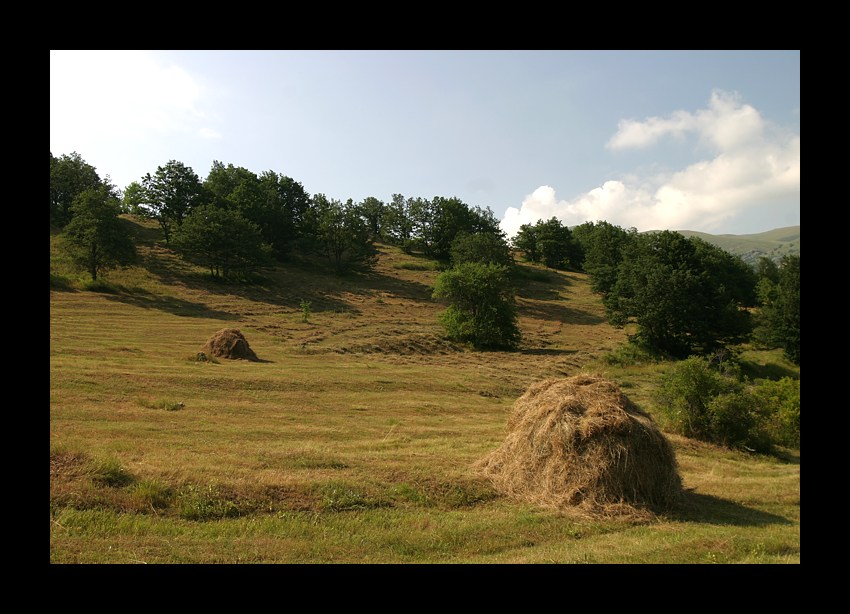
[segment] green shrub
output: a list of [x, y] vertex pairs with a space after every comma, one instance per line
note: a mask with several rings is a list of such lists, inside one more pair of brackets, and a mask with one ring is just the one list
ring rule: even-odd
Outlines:
[[737, 382], [722, 375], [712, 368], [709, 362], [704, 358], [693, 356], [678, 363], [671, 371], [662, 378], [658, 399], [662, 409], [666, 414], [673, 427], [685, 436], [708, 441], [715, 441], [709, 404], [714, 397], [726, 392], [731, 392], [738, 388]]
[[449, 303], [448, 309], [439, 316], [439, 321], [445, 327], [448, 339], [463, 342], [470, 342], [478, 349], [500, 348], [515, 349], [521, 340], [513, 288], [510, 282], [510, 270], [504, 266], [471, 262], [461, 264], [440, 274], [435, 283], [433, 297], [447, 299]]
[[711, 441], [732, 448], [742, 448], [750, 451], [769, 452], [772, 446], [770, 435], [766, 430], [764, 416], [758, 401], [749, 389], [745, 389], [717, 395], [708, 404]]
[[753, 386], [753, 393], [761, 402], [768, 417], [768, 429], [773, 440], [782, 445], [799, 448], [800, 444], [800, 380], [784, 377], [777, 381], [764, 380]]
[[311, 302], [302, 299], [300, 302], [300, 306], [302, 311], [302, 322], [306, 323], [310, 321], [309, 320], [311, 313]]
[[761, 452], [769, 452], [774, 444], [799, 447], [799, 381], [786, 377], [778, 381], [762, 381], [755, 385], [740, 381], [740, 370], [734, 360], [719, 361], [714, 357], [710, 359], [693, 356], [677, 364], [662, 380], [657, 399], [670, 428], [686, 436], [731, 447]]

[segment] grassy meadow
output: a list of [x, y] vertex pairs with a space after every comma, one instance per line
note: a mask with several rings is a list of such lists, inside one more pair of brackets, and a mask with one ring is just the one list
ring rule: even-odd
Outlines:
[[[50, 563], [800, 563], [800, 451], [760, 457], [670, 435], [688, 493], [686, 507], [647, 523], [617, 519], [588, 520], [505, 499], [472, 469], [475, 462], [502, 443], [512, 402], [534, 381], [592, 370], [615, 380], [632, 400], [654, 415], [653, 390], [671, 363], [635, 362], [624, 347], [628, 332], [610, 327], [585, 275], [521, 264], [523, 284], [518, 296], [523, 344], [518, 352], [476, 352], [444, 340], [436, 315], [444, 308], [429, 296], [438, 271], [433, 262], [384, 245], [374, 272], [337, 277], [319, 262], [301, 261], [265, 272], [257, 284], [219, 283], [162, 246], [158, 229], [149, 222], [131, 221], [139, 234], [139, 265], [107, 274], [104, 283], [94, 286], [64, 258], [60, 236], [51, 234], [50, 349]], [[262, 362], [197, 361], [197, 353], [211, 335], [224, 327], [239, 327]], [[777, 352], [751, 351], [742, 354], [753, 377], [800, 373]]]

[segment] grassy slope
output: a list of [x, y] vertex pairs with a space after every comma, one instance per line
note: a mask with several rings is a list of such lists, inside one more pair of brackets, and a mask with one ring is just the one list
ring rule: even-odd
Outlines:
[[[665, 365], [610, 367], [598, 359], [624, 341], [626, 333], [608, 326], [583, 274], [543, 272], [519, 294], [524, 345], [517, 353], [467, 351], [443, 340], [435, 318], [442, 307], [428, 298], [436, 272], [404, 263], [424, 262], [387, 246], [373, 275], [337, 278], [320, 267], [279, 267], [260, 286], [218, 285], [156, 243], [155, 228], [140, 226], [142, 266], [108, 275], [122, 291], [112, 294], [79, 291], [79, 280], [62, 256], [59, 237], [52, 237], [50, 319], [51, 563], [201, 562], [799, 562], [799, 452], [784, 459], [750, 456], [671, 436], [693, 508], [650, 524], [579, 520], [505, 500], [474, 474], [471, 465], [501, 442], [512, 402], [532, 382], [545, 377], [574, 374], [583, 368], [601, 370], [620, 383], [629, 396], [651, 411], [651, 392]], [[263, 362], [198, 363], [190, 360], [214, 331], [232, 325], [241, 329]], [[310, 301], [313, 314], [303, 323], [300, 301]], [[774, 355], [765, 355], [764, 369], [777, 368]]]

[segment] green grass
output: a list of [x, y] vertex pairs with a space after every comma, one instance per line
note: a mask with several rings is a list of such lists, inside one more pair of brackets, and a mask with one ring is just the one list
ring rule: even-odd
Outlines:
[[393, 268], [413, 271], [435, 271], [439, 270], [439, 263], [435, 261], [422, 260], [420, 261], [409, 261], [397, 262], [393, 264]]
[[[50, 369], [51, 510], [50, 559], [52, 563], [423, 563], [623, 562], [628, 563], [800, 563], [799, 450], [776, 456], [747, 455], [671, 435], [691, 505], [648, 525], [612, 520], [584, 520], [514, 502], [494, 491], [474, 470], [475, 462], [502, 443], [512, 402], [535, 380], [597, 370], [617, 381], [628, 396], [652, 413], [655, 386], [671, 363], [646, 361], [621, 348], [628, 332], [607, 326], [601, 305], [582, 274], [549, 271], [517, 298], [524, 340], [518, 352], [472, 352], [446, 342], [435, 318], [442, 308], [429, 297], [437, 271], [396, 267], [411, 257], [385, 245], [373, 274], [338, 277], [318, 266], [283, 266], [267, 273], [259, 284], [208, 284], [198, 270], [163, 248], [152, 231], [140, 247], [141, 265], [107, 274], [117, 293], [86, 292], [51, 237]], [[233, 361], [199, 362], [194, 358], [212, 334], [223, 327], [240, 328], [263, 363]], [[778, 358], [743, 354], [761, 369]], [[311, 302], [310, 322], [302, 322], [301, 300]], [[53, 282], [54, 277], [70, 280], [71, 288]]]

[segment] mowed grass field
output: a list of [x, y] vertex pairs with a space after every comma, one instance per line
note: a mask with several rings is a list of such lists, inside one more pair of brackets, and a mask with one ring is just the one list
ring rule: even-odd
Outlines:
[[[628, 396], [653, 414], [652, 392], [670, 363], [630, 364], [610, 360], [626, 340], [626, 332], [609, 326], [585, 276], [522, 265], [524, 284], [518, 295], [524, 343], [518, 352], [474, 352], [446, 341], [436, 318], [444, 307], [429, 297], [437, 272], [432, 262], [384, 245], [374, 273], [337, 277], [315, 262], [279, 266], [254, 285], [216, 283], [162, 246], [155, 226], [134, 220], [140, 242], [140, 265], [107, 275], [112, 292], [87, 291], [63, 254], [60, 237], [51, 235], [50, 349], [50, 561], [61, 563], [800, 563], [800, 499], [799, 450], [772, 456], [749, 455], [670, 435], [689, 496], [683, 509], [649, 522], [583, 519], [505, 499], [475, 472], [474, 464], [503, 441], [511, 405], [533, 381], [590, 371], [601, 373], [619, 383]], [[262, 362], [229, 361], [197, 362], [196, 355], [210, 336], [223, 327], [239, 327]], [[779, 374], [793, 369], [775, 353], [750, 353], [753, 369]], [[311, 303], [305, 322], [303, 302]]]

